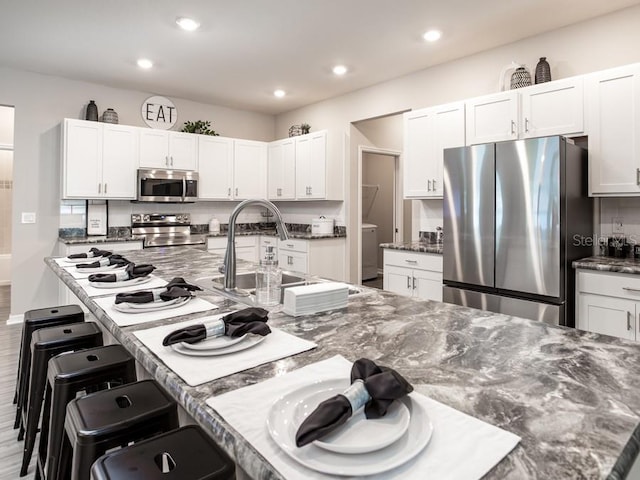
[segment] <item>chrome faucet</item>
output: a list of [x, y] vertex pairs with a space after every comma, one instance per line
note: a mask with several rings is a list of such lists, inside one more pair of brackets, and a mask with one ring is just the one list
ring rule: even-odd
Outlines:
[[237, 205], [230, 216], [226, 251], [223, 265], [221, 268], [224, 274], [224, 289], [227, 291], [236, 291], [236, 264], [235, 237], [236, 221], [239, 214], [244, 208], [250, 205], [259, 205], [266, 208], [274, 214], [277, 229], [280, 240], [288, 240], [288, 232], [280, 212], [273, 203], [265, 199], [248, 199]]

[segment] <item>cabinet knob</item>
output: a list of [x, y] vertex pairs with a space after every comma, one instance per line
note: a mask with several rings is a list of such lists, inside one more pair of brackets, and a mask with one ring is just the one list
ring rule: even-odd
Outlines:
[[411, 287], [411, 277], [407, 276], [407, 289], [410, 289]]
[[231, 188], [228, 188], [228, 195], [230, 198], [231, 194]]
[[428, 180], [427, 185], [427, 189], [430, 193], [431, 189], [431, 180]]
[[169, 159], [169, 157], [167, 156], [165, 156], [165, 164], [166, 166], [170, 166]]
[[236, 186], [235, 191], [235, 195], [237, 198], [238, 194], [238, 189]]
[[436, 185], [436, 180], [434, 179], [432, 181], [432, 185], [434, 193], [436, 190], [437, 192]]
[[108, 185], [106, 182], [104, 185], [104, 194], [107, 194], [107, 189]]
[[529, 133], [529, 122], [528, 118], [525, 118], [525, 132]]
[[417, 260], [405, 259], [405, 262], [411, 264], [417, 264]]
[[174, 163], [172, 155], [170, 158], [170, 163], [172, 167]]
[[98, 186], [98, 192], [100, 195], [101, 191], [101, 183], [99, 183]]
[[412, 289], [415, 290], [416, 288], [416, 281], [415, 277], [412, 277]]
[[515, 127], [516, 125], [514, 120], [511, 120], [511, 134], [514, 135], [515, 135], [516, 131], [515, 133]]

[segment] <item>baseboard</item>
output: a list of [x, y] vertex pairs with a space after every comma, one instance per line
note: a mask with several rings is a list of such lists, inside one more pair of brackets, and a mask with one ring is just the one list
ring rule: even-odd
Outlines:
[[6, 322], [7, 325], [19, 324], [24, 323], [24, 314], [13, 314], [11, 315], [10, 315]]

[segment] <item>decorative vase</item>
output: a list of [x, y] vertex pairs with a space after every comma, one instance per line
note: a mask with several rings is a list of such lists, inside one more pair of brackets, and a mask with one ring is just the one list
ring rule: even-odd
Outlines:
[[111, 108], [109, 108], [103, 112], [102, 118], [102, 122], [106, 123], [117, 124], [118, 124], [119, 121], [117, 112], [116, 112]]
[[302, 135], [302, 130], [301, 125], [292, 125], [289, 129], [289, 137], [292, 137]]
[[515, 89], [530, 86], [531, 84], [531, 76], [528, 70], [524, 66], [520, 66], [515, 70], [511, 76], [511, 89]]
[[551, 77], [550, 66], [548, 62], [546, 61], [546, 57], [541, 57], [536, 67], [535, 74], [535, 84], [543, 83], [551, 81]]
[[90, 101], [86, 108], [86, 112], [85, 119], [91, 121], [98, 121], [98, 111], [97, 106], [94, 101], [95, 100], [90, 100]]

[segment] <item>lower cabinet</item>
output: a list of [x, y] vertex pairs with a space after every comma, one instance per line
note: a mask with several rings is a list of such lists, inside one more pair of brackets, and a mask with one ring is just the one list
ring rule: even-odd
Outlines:
[[[254, 263], [258, 262], [258, 250], [257, 243], [258, 237], [250, 235], [248, 236], [236, 236], [235, 240], [236, 250], [236, 258]], [[227, 236], [221, 237], [211, 237], [207, 238], [207, 251], [218, 254], [224, 257], [227, 246]]]
[[345, 276], [345, 238], [327, 238], [310, 240], [300, 239], [278, 240], [278, 259], [280, 268], [301, 273], [344, 282]]
[[384, 249], [384, 266], [383, 289], [406, 296], [438, 301], [442, 301], [442, 255], [389, 249]]
[[640, 340], [640, 276], [636, 275], [578, 270], [576, 282], [576, 301], [578, 308], [576, 322], [576, 327], [583, 330], [631, 340]]

